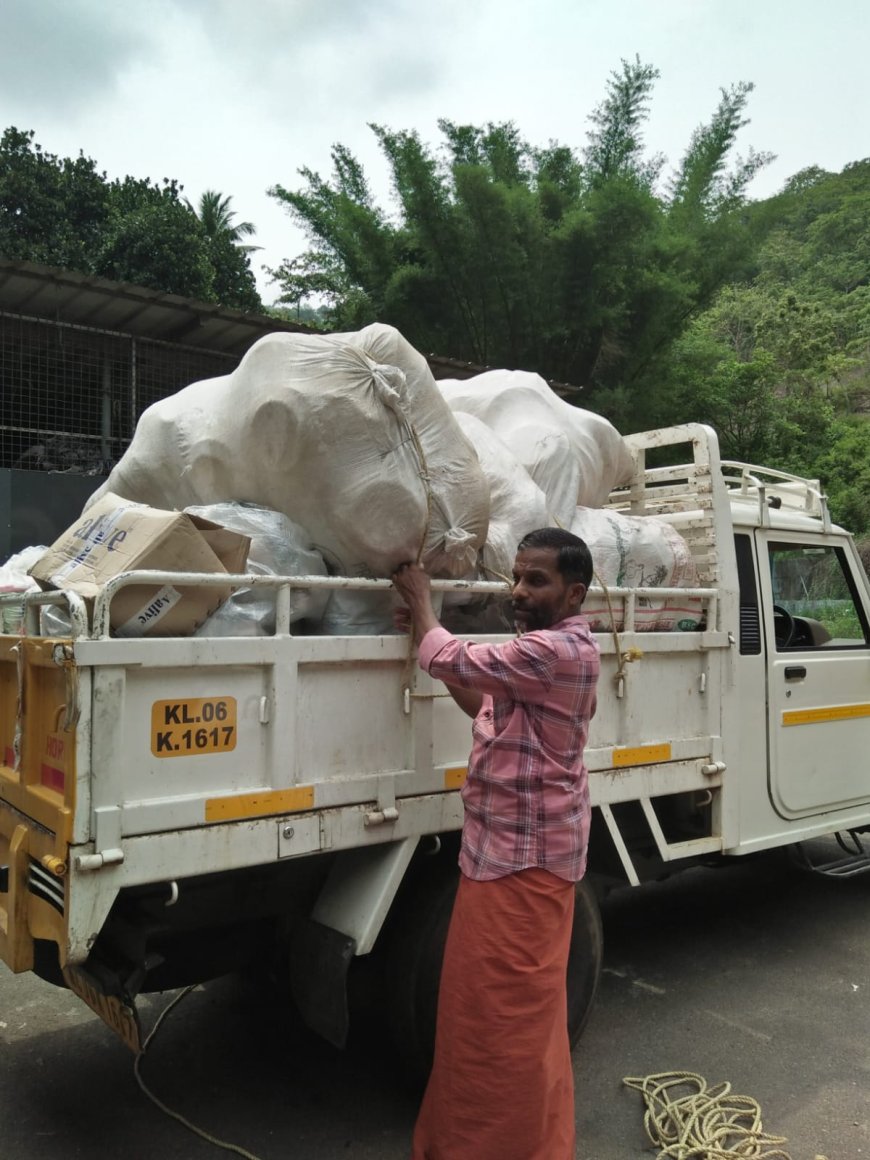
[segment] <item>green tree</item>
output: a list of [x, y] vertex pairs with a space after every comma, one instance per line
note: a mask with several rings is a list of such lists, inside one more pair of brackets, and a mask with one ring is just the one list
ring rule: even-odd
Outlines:
[[173, 179], [158, 184], [130, 177], [110, 182], [83, 153], [74, 160], [43, 152], [33, 132], [9, 127], [0, 138], [0, 255], [130, 282], [152, 288], [245, 309], [261, 309], [245, 246], [235, 245], [251, 223], [233, 224], [228, 198], [219, 199], [215, 208], [223, 211], [226, 234], [211, 237], [181, 196], [181, 187]]
[[146, 181], [128, 177], [109, 186], [109, 206], [103, 243], [89, 258], [93, 271], [103, 276], [206, 301], [214, 300], [214, 270], [210, 261], [208, 243], [194, 215], [181, 198], [177, 182], [165, 180], [161, 187]]
[[812, 458], [812, 474], [820, 479], [828, 495], [833, 518], [855, 533], [870, 532], [870, 424], [866, 415], [841, 416], [832, 429], [829, 438]]
[[224, 304], [239, 309], [252, 311], [263, 310], [250, 267], [250, 255], [262, 248], [243, 240], [253, 237], [256, 232], [255, 226], [250, 221], [236, 221], [236, 212], [231, 209], [232, 197], [213, 190], [205, 190], [201, 196], [196, 209], [186, 200], [187, 207], [196, 214], [207, 243], [207, 250], [213, 274], [212, 296]]
[[513, 123], [478, 126], [440, 121], [444, 147], [435, 152], [414, 132], [371, 126], [390, 168], [396, 211], [390, 215], [374, 202], [361, 165], [343, 145], [334, 146], [329, 178], [303, 168], [301, 189], [276, 185], [269, 191], [306, 230], [312, 243], [308, 252], [270, 271], [283, 290], [281, 300], [291, 306], [313, 299], [326, 303], [334, 326], [353, 326], [377, 319], [397, 325], [416, 346], [480, 364], [522, 368], [585, 388], [583, 402], [618, 417], [622, 408], [636, 419], [653, 410], [656, 367], [690, 318], [710, 303], [719, 287], [745, 269], [755, 234], [743, 208], [746, 184], [767, 155], [728, 165], [751, 85], [725, 92], [711, 122], [697, 131], [669, 192], [656, 192], [663, 159], [644, 155], [643, 132], [656, 71], [636, 58], [611, 75], [604, 102], [592, 113], [590, 137], [582, 154], [555, 142], [541, 149], [526, 143]]
[[834, 175], [813, 167], [794, 176], [777, 197], [750, 207], [750, 217], [765, 224], [752, 260], [751, 277], [723, 288], [709, 310], [695, 318], [671, 350], [664, 378], [669, 388], [660, 393], [659, 420], [704, 419], [719, 429], [726, 456], [771, 463], [821, 480], [829, 487], [834, 513], [859, 531], [870, 526], [870, 482], [863, 467], [866, 433], [864, 414], [870, 401], [870, 302], [868, 234], [870, 227], [870, 162], [857, 162]]
[[6, 129], [0, 138], [0, 254], [11, 259], [25, 260], [82, 270], [86, 268], [89, 256], [97, 249], [108, 210], [109, 192], [105, 176], [97, 171], [93, 161], [81, 154], [75, 159], [61, 158], [43, 151], [32, 131], [21, 131], [13, 126]]
[[186, 199], [187, 206], [196, 213], [206, 237], [212, 240], [224, 238], [246, 253], [254, 252], [262, 247], [242, 242], [244, 238], [251, 237], [256, 233], [256, 227], [249, 221], [235, 222], [236, 212], [230, 209], [232, 197], [213, 190], [207, 190], [202, 193], [197, 208]]

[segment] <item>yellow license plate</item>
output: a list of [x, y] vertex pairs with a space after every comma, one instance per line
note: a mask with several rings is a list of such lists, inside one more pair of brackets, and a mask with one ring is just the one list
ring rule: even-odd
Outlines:
[[141, 1030], [138, 1013], [133, 1002], [127, 1002], [119, 996], [107, 994], [99, 980], [79, 966], [71, 966], [64, 969], [63, 974], [69, 988], [83, 1000], [123, 1041], [137, 1055], [142, 1051]]
[[233, 696], [161, 701], [153, 702], [151, 718], [151, 751], [155, 757], [178, 757], [229, 752], [235, 749], [237, 734], [237, 702]]

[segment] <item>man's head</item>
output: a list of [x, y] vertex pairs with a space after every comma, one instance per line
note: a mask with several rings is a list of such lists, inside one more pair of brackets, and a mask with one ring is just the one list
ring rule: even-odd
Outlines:
[[529, 532], [519, 543], [514, 565], [512, 599], [516, 625], [522, 632], [546, 628], [578, 613], [592, 578], [593, 565], [590, 551], [582, 539], [560, 528], [548, 527]]

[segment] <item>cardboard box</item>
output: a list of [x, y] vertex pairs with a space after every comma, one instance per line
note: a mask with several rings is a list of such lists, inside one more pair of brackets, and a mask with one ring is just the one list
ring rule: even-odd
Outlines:
[[[107, 493], [84, 513], [38, 560], [28, 572], [44, 589], [66, 587], [91, 602], [106, 581], [123, 572], [139, 569], [187, 572], [244, 572], [251, 539], [199, 517], [156, 509]], [[121, 590], [112, 602], [111, 625], [117, 636], [162, 636], [190, 634], [230, 596], [231, 587], [212, 588], [168, 585], [135, 585]]]

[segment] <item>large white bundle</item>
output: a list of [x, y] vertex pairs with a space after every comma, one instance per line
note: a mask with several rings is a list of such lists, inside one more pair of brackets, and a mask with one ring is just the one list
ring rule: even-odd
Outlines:
[[474, 448], [489, 486], [490, 498], [490, 517], [487, 538], [480, 555], [481, 579], [488, 580], [510, 578], [519, 541], [530, 531], [548, 525], [548, 507], [545, 495], [511, 451], [493, 431], [481, 420], [465, 412], [455, 411], [454, 417]]
[[629, 479], [633, 462], [621, 436], [604, 417], [569, 405], [555, 393], [539, 375], [521, 371], [494, 370], [463, 380], [440, 380], [437, 384], [452, 410], [470, 413], [488, 425], [506, 444], [546, 496], [549, 507], [549, 522], [569, 528], [577, 504], [593, 507], [603, 504], [613, 488]]
[[[697, 587], [699, 582], [695, 564], [686, 541], [667, 521], [653, 516], [634, 517], [615, 512], [578, 507], [570, 530], [586, 542], [591, 552], [596, 573], [593, 583], [602, 583], [607, 587]], [[701, 601], [687, 596], [683, 599], [637, 599], [635, 625], [637, 631], [664, 631], [697, 629], [701, 618]], [[594, 590], [586, 598], [582, 610], [595, 631], [623, 630], [622, 600], [612, 599], [612, 616], [606, 597]]]
[[328, 336], [276, 333], [254, 343], [232, 375], [197, 382], [149, 408], [141, 418], [130, 446], [95, 499], [105, 490], [158, 507], [179, 508], [231, 500], [253, 503], [283, 513], [306, 529], [332, 569], [344, 574], [386, 576], [424, 547], [423, 561], [434, 575], [461, 576], [470, 570], [485, 539], [488, 514], [487, 485], [475, 454], [432, 385], [417, 383], [412, 407], [403, 371], [377, 363], [352, 342]]

